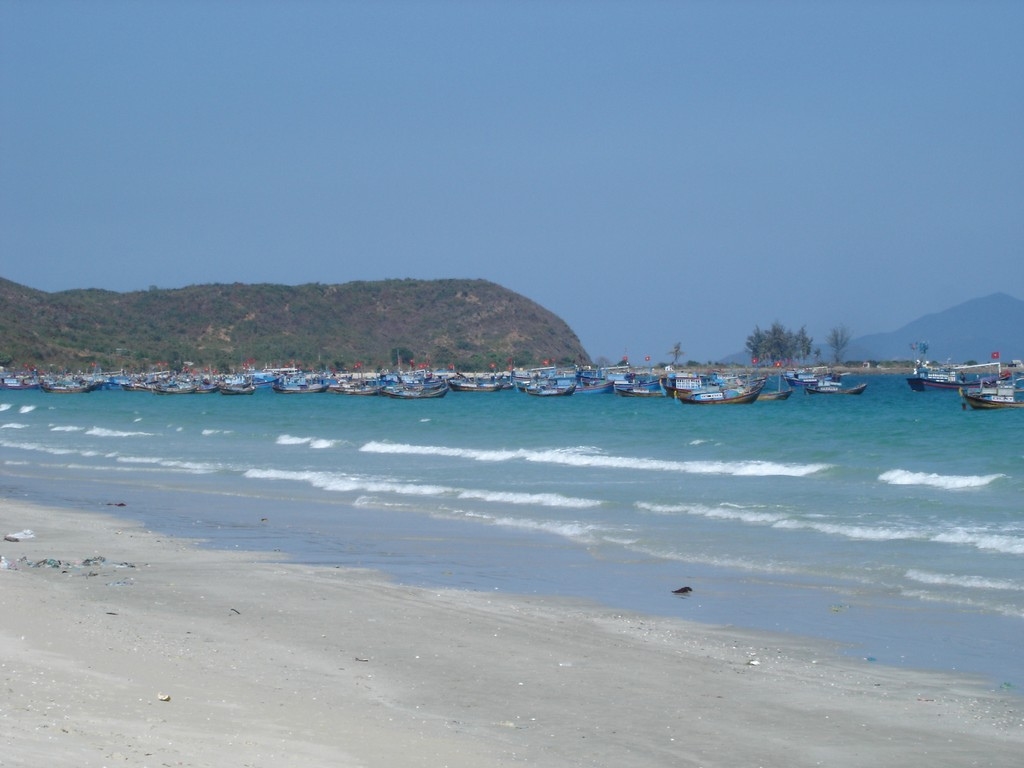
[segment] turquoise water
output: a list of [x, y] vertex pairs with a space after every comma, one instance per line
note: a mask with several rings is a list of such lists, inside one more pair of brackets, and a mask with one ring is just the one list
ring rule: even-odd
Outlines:
[[[538, 399], [517, 393], [452, 393], [442, 400], [410, 401], [331, 395], [178, 396], [100, 390], [83, 396], [0, 391], [0, 450], [5, 494], [40, 502], [103, 512], [111, 502], [155, 529], [209, 539], [216, 546], [275, 550], [298, 561], [379, 568], [408, 583], [585, 597], [619, 608], [745, 627], [793, 632], [840, 641], [846, 653], [877, 663], [978, 672], [994, 683], [1024, 687], [1024, 665], [1015, 656], [1024, 625], [1024, 412], [963, 412], [955, 392], [911, 392], [902, 376], [870, 376], [867, 392], [855, 397], [793, 395], [789, 400], [732, 407], [692, 407], [666, 399], [638, 399], [601, 395]], [[682, 584], [694, 589], [685, 599], [670, 594]]]

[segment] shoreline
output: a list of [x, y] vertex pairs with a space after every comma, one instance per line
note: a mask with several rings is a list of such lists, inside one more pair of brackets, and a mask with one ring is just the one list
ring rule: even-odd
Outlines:
[[[0, 703], [4, 729], [1, 764], [100, 765], [121, 762], [137, 765], [397, 765], [413, 766], [566, 765], [677, 766], [909, 764], [1006, 766], [1015, 764], [1024, 741], [1021, 700], [1008, 692], [987, 690], [978, 678], [857, 663], [825, 643], [628, 613], [577, 600], [398, 586], [374, 571], [277, 563], [256, 552], [208, 550], [197, 541], [152, 533], [135, 522], [109, 514], [64, 510], [0, 498], [2, 533], [33, 529], [35, 537], [0, 545], [0, 553], [19, 568], [0, 571], [5, 621], [0, 631], [6, 697]], [[28, 565], [52, 559], [64, 565]]]

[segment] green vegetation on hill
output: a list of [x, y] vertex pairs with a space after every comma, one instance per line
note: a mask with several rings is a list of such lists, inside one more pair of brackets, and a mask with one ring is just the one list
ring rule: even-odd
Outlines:
[[561, 364], [585, 364], [590, 362], [575, 333], [560, 318], [529, 299], [485, 280], [390, 280], [329, 285], [217, 284], [121, 293], [88, 288], [47, 294], [0, 278], [0, 366], [80, 370], [97, 365], [106, 370], [191, 366], [231, 370], [249, 364], [260, 366], [298, 365], [339, 369], [394, 367], [399, 362], [471, 370], [505, 369], [510, 359], [518, 366], [540, 365], [546, 360]]

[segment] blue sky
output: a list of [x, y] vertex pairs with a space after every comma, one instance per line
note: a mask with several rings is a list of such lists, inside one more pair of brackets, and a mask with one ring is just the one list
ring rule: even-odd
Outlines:
[[45, 2], [0, 0], [0, 276], [37, 289], [103, 288], [120, 292], [218, 282], [328, 283], [393, 278], [484, 278], [546, 305], [569, 323], [592, 356], [664, 359], [677, 341], [688, 358], [704, 361], [740, 351], [754, 326], [804, 327], [822, 345], [829, 329], [844, 324], [855, 336], [894, 330], [920, 316], [998, 291], [1024, 297], [1024, 2], [528, 2]]

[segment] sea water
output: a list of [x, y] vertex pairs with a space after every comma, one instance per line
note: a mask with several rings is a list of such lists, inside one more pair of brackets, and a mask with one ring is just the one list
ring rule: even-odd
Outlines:
[[[670, 399], [587, 395], [541, 399], [517, 393], [451, 393], [443, 399], [404, 401], [373, 397], [280, 394], [157, 396], [144, 392], [104, 391], [75, 395], [0, 391], [0, 481], [6, 496], [47, 504], [133, 516], [157, 531], [202, 538], [214, 546], [272, 551], [297, 562], [379, 569], [401, 583], [586, 598], [617, 609], [828, 639], [864, 662], [977, 673], [996, 686], [1024, 688], [1024, 666], [1018, 652], [1024, 628], [1024, 411], [964, 412], [955, 392], [911, 392], [903, 376], [871, 375], [861, 396], [807, 395], [798, 390], [788, 400], [731, 407], [687, 406]], [[671, 593], [682, 585], [693, 588], [684, 598]]]

